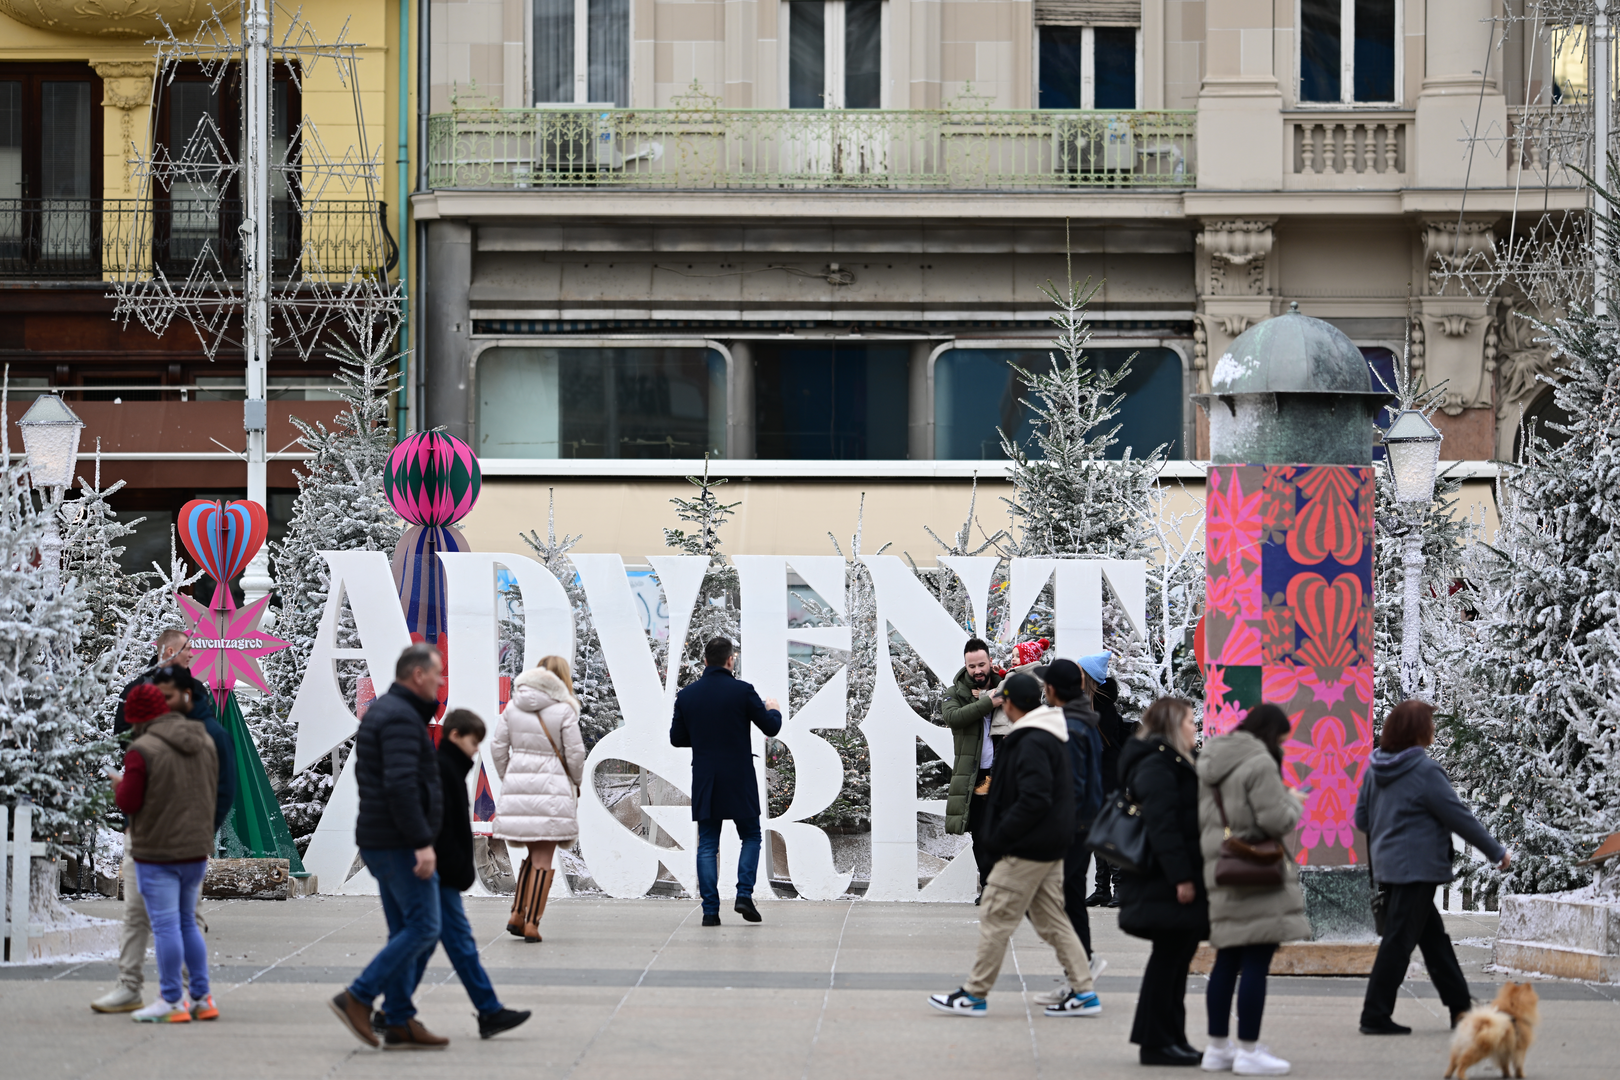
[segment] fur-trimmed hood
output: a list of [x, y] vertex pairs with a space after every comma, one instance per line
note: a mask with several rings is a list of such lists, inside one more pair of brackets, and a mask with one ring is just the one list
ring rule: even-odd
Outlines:
[[543, 667], [537, 667], [518, 675], [514, 681], [511, 703], [526, 712], [538, 713], [552, 702], [572, 704], [578, 712], [579, 703], [557, 675]]

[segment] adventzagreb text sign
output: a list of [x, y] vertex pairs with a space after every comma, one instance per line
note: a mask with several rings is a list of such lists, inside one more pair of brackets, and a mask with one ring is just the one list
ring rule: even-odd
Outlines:
[[[614, 897], [644, 896], [663, 865], [694, 896], [696, 828], [685, 805], [643, 806], [646, 815], [679, 846], [663, 847], [625, 827], [599, 799], [593, 776], [609, 760], [632, 762], [690, 795], [690, 751], [669, 746], [668, 735], [678, 664], [660, 678], [621, 557], [615, 554], [572, 554], [622, 712], [623, 724], [597, 742], [588, 759], [580, 803], [581, 850], [595, 882]], [[829, 899], [844, 893], [850, 877], [835, 870], [828, 835], [808, 822], [835, 801], [844, 780], [839, 753], [815, 732], [846, 728], [847, 665], [797, 711], [789, 713], [788, 643], [850, 650], [850, 627], [789, 627], [787, 609], [789, 568], [844, 618], [847, 562], [840, 556], [733, 556], [741, 594], [740, 676], [783, 704], [784, 722], [778, 737], [793, 755], [796, 786], [788, 809], [762, 826], [783, 838], [794, 888], [807, 899]], [[920, 738], [947, 762], [953, 758], [950, 730], [917, 716], [893, 676], [888, 634], [878, 634], [872, 706], [858, 722], [870, 750], [872, 822], [870, 900], [971, 900], [975, 882], [973, 859], [966, 851], [920, 891], [917, 876], [918, 813], [944, 814], [944, 802], [917, 797], [916, 742]], [[339, 682], [339, 661], [362, 661], [377, 688], [391, 684], [395, 660], [411, 641], [387, 555], [376, 551], [323, 552], [331, 571], [328, 601], [291, 718], [298, 728], [295, 769], [304, 769], [354, 733], [359, 721]], [[446, 708], [466, 707], [491, 720], [499, 710], [498, 571], [506, 569], [521, 591], [525, 616], [524, 668], [549, 654], [574, 657], [573, 612], [563, 586], [543, 564], [517, 554], [442, 551], [451, 678]], [[1103, 649], [1103, 589], [1105, 581], [1137, 633], [1145, 630], [1146, 563], [1140, 560], [1017, 558], [1009, 565], [1007, 626], [1019, 627], [1046, 586], [1054, 585], [1054, 655], [1075, 657]], [[863, 556], [875, 588], [878, 621], [906, 640], [936, 677], [948, 683], [961, 667], [965, 630], [898, 556]], [[359, 794], [351, 767], [344, 767], [303, 862], [328, 891], [344, 891], [356, 851], [352, 835]], [[710, 560], [705, 556], [650, 556], [668, 604], [670, 651], [680, 653]], [[972, 633], [987, 637], [986, 607], [999, 558], [941, 557], [972, 598]], [[734, 881], [737, 840], [727, 829], [721, 881]], [[359, 647], [340, 647], [337, 633], [346, 600]], [[498, 784], [492, 762], [485, 761], [490, 784]]]

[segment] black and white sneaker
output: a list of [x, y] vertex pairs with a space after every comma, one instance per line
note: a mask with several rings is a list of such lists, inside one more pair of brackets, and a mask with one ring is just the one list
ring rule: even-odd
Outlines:
[[1099, 998], [1093, 991], [1081, 994], [1072, 994], [1063, 1001], [1046, 1007], [1043, 1014], [1049, 1017], [1090, 1016], [1100, 1015], [1102, 1008]]
[[987, 1013], [987, 999], [969, 994], [965, 989], [959, 989], [948, 994], [936, 994], [928, 996], [930, 1005], [943, 1012], [954, 1015], [984, 1017]]

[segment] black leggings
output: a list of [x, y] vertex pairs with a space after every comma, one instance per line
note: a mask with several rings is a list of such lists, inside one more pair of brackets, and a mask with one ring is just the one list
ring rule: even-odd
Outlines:
[[1265, 1006], [1267, 975], [1272, 958], [1277, 948], [1277, 944], [1251, 944], [1218, 949], [1207, 984], [1206, 999], [1208, 1015], [1208, 1034], [1215, 1039], [1227, 1039], [1234, 989], [1237, 993], [1238, 1039], [1245, 1042], [1258, 1041]]

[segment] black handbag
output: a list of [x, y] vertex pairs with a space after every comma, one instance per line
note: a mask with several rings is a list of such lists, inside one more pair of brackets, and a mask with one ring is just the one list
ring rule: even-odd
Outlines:
[[1140, 874], [1148, 871], [1151, 860], [1146, 825], [1138, 806], [1128, 790], [1122, 789], [1108, 799], [1090, 828], [1086, 845], [1089, 850], [1099, 857], [1126, 871]]

